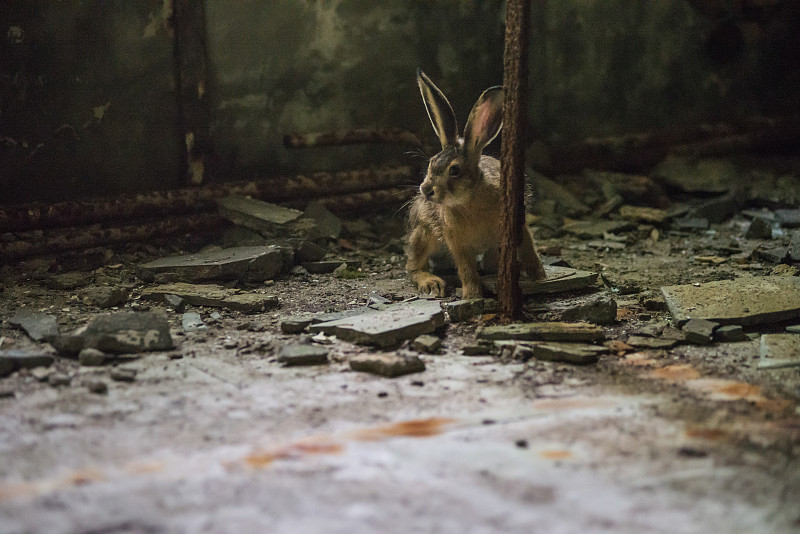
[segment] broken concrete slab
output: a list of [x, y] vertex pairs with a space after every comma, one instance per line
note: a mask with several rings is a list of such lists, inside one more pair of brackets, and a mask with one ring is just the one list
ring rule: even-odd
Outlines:
[[439, 301], [422, 299], [390, 305], [381, 311], [372, 310], [346, 318], [314, 324], [308, 328], [313, 332], [323, 332], [355, 343], [388, 347], [399, 345], [402, 341], [432, 332], [443, 325], [445, 318]]
[[604, 325], [612, 324], [616, 322], [617, 310], [617, 302], [608, 295], [598, 295], [586, 302], [575, 306], [570, 307], [561, 312], [561, 320], [567, 322], [587, 322], [595, 324]]
[[328, 355], [329, 349], [323, 346], [308, 344], [288, 344], [281, 347], [277, 357], [277, 361], [285, 366], [303, 366], [320, 365], [328, 363]]
[[668, 156], [651, 173], [652, 178], [660, 182], [688, 193], [725, 193], [737, 184], [740, 174], [736, 166], [729, 160], [716, 158], [698, 159], [675, 156]]
[[187, 312], [182, 315], [182, 327], [185, 332], [194, 332], [207, 329], [208, 327], [204, 323], [199, 313], [195, 312]]
[[84, 348], [95, 348], [104, 352], [119, 353], [135, 353], [149, 351], [171, 350], [174, 345], [169, 329], [169, 324], [165, 315], [157, 312], [117, 312], [96, 316], [87, 326], [81, 336], [84, 342]]
[[320, 235], [335, 240], [340, 236], [342, 229], [342, 223], [341, 219], [328, 210], [324, 204], [320, 200], [316, 200], [309, 203], [304, 210], [304, 216], [315, 221], [320, 230]]
[[728, 325], [724, 326], [721, 326], [714, 331], [714, 340], [721, 342], [734, 342], [745, 341], [747, 338], [743, 329], [740, 325]]
[[687, 343], [703, 345], [712, 344], [714, 331], [720, 326], [719, 323], [704, 319], [694, 318], [689, 320], [681, 327]]
[[327, 253], [327, 249], [307, 239], [296, 238], [292, 238], [287, 240], [294, 251], [294, 258], [296, 262], [304, 263], [305, 262], [314, 262], [322, 260]]
[[442, 348], [442, 342], [440, 338], [436, 336], [428, 334], [424, 334], [417, 337], [411, 342], [411, 348], [420, 352], [423, 352], [431, 354], [436, 354], [440, 352]]
[[304, 214], [299, 211], [254, 199], [236, 195], [231, 195], [217, 201], [219, 212], [222, 216], [234, 223], [260, 232], [269, 234], [300, 218]]
[[635, 224], [629, 221], [597, 220], [591, 220], [587, 221], [574, 221], [564, 225], [563, 230], [582, 239], [592, 239], [601, 238], [606, 234], [612, 234], [632, 230], [636, 228]]
[[198, 306], [219, 307], [249, 313], [259, 312], [278, 307], [280, 304], [277, 296], [258, 293], [243, 292], [237, 289], [211, 284], [193, 284], [177, 282], [142, 289], [141, 295], [143, 299], [159, 301], [164, 299], [168, 295], [174, 295], [181, 298], [190, 305]]
[[35, 341], [45, 341], [59, 335], [59, 330], [57, 318], [53, 315], [38, 313], [18, 313], [7, 319], [9, 325], [15, 327], [20, 328], [26, 332], [29, 337]]
[[790, 333], [782, 334], [765, 334], [761, 335], [759, 347], [759, 353], [760, 359], [758, 365], [758, 369], [775, 369], [793, 367], [800, 367], [800, 335]]
[[250, 282], [261, 282], [272, 279], [283, 270], [289, 269], [293, 262], [293, 252], [290, 247], [265, 246], [237, 247], [193, 254], [165, 257], [140, 265], [138, 269], [139, 276], [146, 281], [151, 281], [157, 278], [162, 281], [198, 282], [210, 280], [240, 280]]
[[358, 355], [351, 358], [349, 363], [352, 370], [391, 378], [424, 371], [425, 367], [424, 363], [416, 354], [394, 353], [376, 353]]
[[579, 365], [586, 365], [596, 363], [601, 353], [606, 352], [608, 348], [590, 345], [570, 343], [537, 343], [532, 345], [533, 357], [538, 360], [545, 361], [569, 363]]
[[128, 290], [122, 287], [112, 286], [98, 286], [86, 288], [79, 293], [79, 297], [81, 301], [90, 306], [102, 309], [106, 309], [125, 304], [128, 300], [129, 296]]
[[83, 348], [78, 355], [78, 360], [82, 366], [101, 366], [105, 364], [110, 360], [109, 355], [95, 348]]
[[445, 304], [445, 309], [451, 322], [457, 323], [465, 321], [477, 315], [484, 313], [485, 299], [467, 299], [450, 302]]
[[670, 313], [680, 325], [693, 318], [700, 318], [716, 322], [722, 325], [737, 324], [744, 326], [792, 320], [800, 317], [800, 277], [765, 276], [767, 277], [744, 277], [734, 280], [726, 280], [710, 282], [697, 285], [692, 284], [662, 287], [661, 290]]
[[311, 323], [313, 319], [306, 317], [300, 317], [295, 316], [291, 317], [288, 317], [282, 320], [280, 324], [281, 332], [289, 334], [295, 334], [303, 332]]
[[598, 326], [586, 323], [544, 322], [536, 322], [534, 323], [516, 323], [507, 325], [482, 327], [477, 330], [476, 335], [477, 339], [496, 340], [506, 340], [510, 339], [536, 341], [561, 341], [582, 342], [602, 341], [605, 337], [603, 329]]
[[367, 306], [362, 306], [364, 307], [355, 308], [333, 312], [329, 312], [313, 316], [311, 319], [311, 325], [315, 324], [331, 322], [354, 317], [368, 312], [377, 311]]
[[49, 367], [54, 361], [53, 356], [45, 352], [36, 350], [24, 350], [11, 349], [7, 350], [0, 350], [0, 377], [4, 377], [9, 375], [19, 369], [32, 369], [38, 367]]
[[[545, 269], [547, 276], [547, 280], [533, 281], [524, 276], [520, 280], [520, 287], [524, 296], [528, 296], [573, 291], [593, 286], [597, 280], [598, 274], [571, 268], [546, 265]], [[492, 293], [496, 293], [497, 280], [495, 276], [482, 277], [483, 287]]]

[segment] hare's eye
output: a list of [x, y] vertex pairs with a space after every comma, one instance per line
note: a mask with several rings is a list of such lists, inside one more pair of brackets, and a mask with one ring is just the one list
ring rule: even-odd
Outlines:
[[449, 175], [452, 176], [456, 176], [460, 175], [461, 169], [460, 170], [460, 165], [456, 164], [454, 164], [450, 166], [449, 171]]

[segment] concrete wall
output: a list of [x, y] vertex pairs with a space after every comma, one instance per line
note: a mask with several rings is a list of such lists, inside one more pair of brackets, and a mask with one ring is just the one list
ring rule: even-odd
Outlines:
[[[415, 70], [419, 65], [447, 92], [462, 122], [481, 90], [502, 80], [503, 9], [497, 0], [449, 1], [294, 0], [290, 2], [205, 0], [213, 162], [211, 175], [218, 180], [407, 161], [402, 149], [373, 147], [288, 150], [282, 144], [283, 134], [374, 126], [408, 128], [434, 140], [415, 85]], [[179, 186], [181, 145], [175, 96], [173, 43], [169, 22], [171, 0], [103, 1], [16, 0], [1, 3], [0, 20], [0, 203], [69, 198]], [[792, 10], [754, 22], [741, 12], [724, 10], [741, 2], [691, 1], [696, 5], [722, 4], [722, 13], [699, 12], [684, 0], [653, 2], [566, 0], [534, 2], [534, 33], [532, 37], [530, 118], [534, 136], [549, 143], [718, 119], [797, 106], [798, 66], [785, 58], [792, 45]], [[708, 41], [722, 19], [746, 28], [738, 47], [722, 59]]]

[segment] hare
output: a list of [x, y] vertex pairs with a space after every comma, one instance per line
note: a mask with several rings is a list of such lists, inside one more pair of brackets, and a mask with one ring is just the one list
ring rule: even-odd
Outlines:
[[[500, 163], [497, 159], [481, 154], [483, 150], [500, 132], [502, 125], [503, 87], [493, 87], [484, 91], [473, 106], [464, 128], [464, 135], [460, 138], [455, 114], [447, 98], [422, 71], [417, 70], [417, 80], [429, 118], [443, 149], [430, 159], [426, 175], [411, 206], [407, 239], [407, 273], [421, 293], [441, 297], [445, 295], [445, 281], [429, 271], [429, 257], [443, 245], [447, 246], [453, 257], [463, 289], [463, 299], [481, 298], [482, 290], [477, 261], [477, 254], [499, 246], [500, 239], [499, 219], [501, 210]], [[529, 276], [537, 280], [546, 278], [544, 268], [535, 250], [530, 232], [524, 226], [519, 256], [523, 268]]]

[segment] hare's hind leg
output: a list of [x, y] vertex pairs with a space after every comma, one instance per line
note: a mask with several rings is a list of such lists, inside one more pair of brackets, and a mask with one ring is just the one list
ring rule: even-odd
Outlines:
[[438, 245], [436, 238], [423, 226], [418, 226], [411, 233], [408, 240], [406, 270], [411, 280], [422, 294], [430, 294], [439, 297], [445, 297], [445, 283], [443, 279], [430, 273], [428, 261]]
[[522, 230], [522, 243], [520, 249], [520, 258], [523, 268], [529, 276], [535, 280], [544, 280], [548, 277], [545, 272], [544, 267], [535, 249], [530, 231], [525, 224]]

